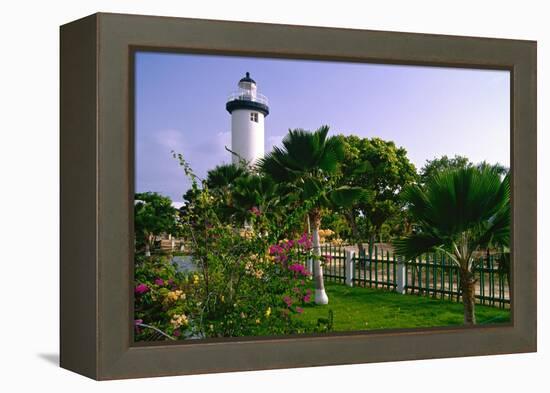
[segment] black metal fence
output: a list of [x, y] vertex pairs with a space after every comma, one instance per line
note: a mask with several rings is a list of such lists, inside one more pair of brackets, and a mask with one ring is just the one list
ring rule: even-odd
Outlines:
[[[460, 280], [460, 272], [458, 266], [443, 254], [428, 254], [410, 261], [404, 261], [399, 257], [386, 250], [381, 250], [376, 246], [370, 247], [362, 253], [354, 252], [351, 247], [324, 245], [320, 249], [324, 262], [323, 272], [326, 282], [347, 283], [356, 286], [395, 290], [398, 286], [398, 269], [404, 268], [403, 279], [403, 293], [421, 295], [461, 302]], [[506, 308], [510, 305], [509, 267], [505, 255], [488, 253], [477, 258], [473, 269], [476, 280], [476, 300], [480, 304]]]

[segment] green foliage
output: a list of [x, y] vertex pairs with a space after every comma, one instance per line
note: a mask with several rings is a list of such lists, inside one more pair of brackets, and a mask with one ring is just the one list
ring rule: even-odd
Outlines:
[[444, 251], [459, 265], [464, 268], [471, 268], [474, 252], [493, 244], [508, 246], [510, 238], [510, 185], [508, 176], [502, 180], [496, 171], [471, 167], [463, 169], [444, 171], [433, 176], [424, 187], [412, 186], [403, 191], [402, 196], [417, 227], [416, 232], [394, 242], [396, 252], [410, 259], [423, 253], [439, 249]]
[[[181, 217], [182, 236], [189, 241], [189, 251], [197, 270], [187, 276], [176, 272], [169, 262], [153, 258], [137, 259], [136, 264], [136, 317], [143, 324], [156, 327], [174, 338], [188, 338], [254, 336], [300, 333], [306, 331], [300, 321], [301, 307], [310, 301], [307, 272], [295, 266], [305, 257], [302, 250], [294, 249], [285, 254], [285, 261], [279, 260], [269, 253], [269, 247], [276, 243], [281, 230], [269, 216], [270, 204], [266, 202], [266, 195], [276, 195], [275, 186], [272, 180], [249, 174], [241, 176], [232, 185], [231, 196], [240, 207], [249, 227], [245, 229], [227, 222], [219, 214], [219, 206], [222, 195], [211, 191], [206, 181], [199, 186], [199, 180], [181, 154], [176, 156], [192, 181], [191, 197]], [[146, 338], [146, 329], [138, 325], [137, 330], [138, 338]], [[170, 280], [170, 288], [155, 283], [159, 278]]]
[[344, 158], [344, 145], [338, 137], [327, 137], [329, 126], [322, 126], [318, 130], [311, 132], [300, 129], [290, 130], [283, 140], [283, 147], [274, 147], [273, 151], [260, 161], [259, 167], [261, 171], [279, 182], [283, 182], [292, 185], [287, 190], [296, 194], [296, 199], [301, 202], [308, 200], [312, 202], [317, 210], [326, 207], [338, 208], [351, 205], [357, 200], [365, 196], [361, 188], [347, 185], [337, 186], [334, 178], [341, 162]]
[[271, 177], [253, 174], [236, 179], [232, 196], [234, 211], [239, 223], [244, 223], [251, 214], [259, 215], [263, 215], [273, 221], [276, 221], [283, 217], [279, 214], [281, 208], [280, 203], [282, 199], [280, 192], [280, 188]]
[[470, 325], [476, 324], [475, 307], [475, 286], [476, 278], [474, 274], [475, 261], [474, 254], [491, 246], [509, 247], [511, 215], [509, 175], [502, 180], [498, 172], [489, 166], [472, 167], [442, 171], [429, 178], [425, 186], [411, 186], [403, 191], [402, 196], [406, 202], [409, 213], [418, 229], [409, 235], [394, 241], [395, 252], [409, 260], [423, 253], [439, 250], [445, 253], [460, 269], [460, 283], [461, 295], [464, 305], [464, 323]]
[[425, 184], [436, 175], [440, 173], [445, 171], [452, 170], [463, 169], [472, 167], [472, 164], [468, 158], [463, 156], [456, 155], [450, 159], [446, 154], [438, 158], [434, 158], [433, 160], [426, 160], [425, 165], [421, 168], [420, 173], [420, 183]]
[[398, 219], [402, 221], [406, 219], [403, 215], [402, 203], [398, 195], [404, 187], [417, 181], [417, 174], [414, 166], [407, 157], [405, 149], [396, 147], [395, 143], [377, 138], [363, 138], [353, 135], [348, 136], [340, 135], [336, 138], [341, 139], [344, 149], [344, 158], [341, 163], [338, 179], [339, 184], [354, 187], [358, 187], [364, 190], [364, 196], [343, 212], [351, 229], [354, 241], [364, 241], [380, 233], [382, 226], [388, 221]]
[[[302, 205], [311, 204], [308, 215], [314, 238], [314, 244], [320, 244], [319, 232], [323, 208], [336, 208], [350, 206], [364, 195], [363, 190], [358, 187], [348, 186], [337, 186], [334, 177], [344, 156], [344, 147], [342, 141], [335, 137], [327, 137], [329, 130], [328, 126], [323, 126], [312, 133], [301, 129], [290, 130], [283, 140], [283, 147], [274, 147], [273, 151], [260, 161], [259, 167], [262, 172], [272, 177], [279, 182], [284, 182], [290, 185], [289, 189], [297, 198]], [[319, 258], [319, 251], [317, 247], [314, 252], [317, 258], [314, 262], [314, 269], [316, 290], [323, 290], [323, 274]]]
[[134, 207], [134, 225], [137, 243], [151, 247], [155, 236], [162, 234], [162, 233], [173, 234], [177, 233], [179, 229], [177, 221], [177, 210], [172, 206], [172, 202], [169, 198], [153, 192], [148, 192], [144, 193], [136, 193]]
[[445, 171], [470, 168], [475, 167], [481, 170], [485, 169], [489, 169], [496, 172], [498, 175], [503, 176], [507, 174], [508, 169], [500, 164], [490, 164], [485, 161], [475, 165], [466, 157], [458, 155], [450, 158], [446, 155], [431, 160], [427, 160], [425, 164], [420, 171], [420, 182], [425, 185], [431, 178], [440, 173]]
[[225, 189], [231, 188], [235, 181], [241, 177], [246, 175], [247, 173], [246, 169], [241, 166], [233, 164], [225, 164], [216, 166], [213, 170], [208, 171], [207, 176], [206, 183], [210, 190], [214, 190]]
[[310, 174], [306, 177], [315, 177], [334, 172], [336, 170], [338, 163], [343, 157], [343, 147], [341, 143], [333, 137], [327, 137], [329, 126], [323, 126], [314, 132], [310, 132], [302, 129], [290, 130], [283, 140], [283, 147], [275, 146], [272, 151], [261, 160], [259, 166], [263, 172], [267, 173], [273, 177], [276, 181], [293, 181], [304, 178], [304, 174]]

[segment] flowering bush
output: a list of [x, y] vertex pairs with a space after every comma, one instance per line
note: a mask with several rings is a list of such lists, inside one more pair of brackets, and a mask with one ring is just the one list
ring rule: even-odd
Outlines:
[[[142, 340], [164, 338], [181, 339], [246, 336], [266, 336], [309, 332], [317, 329], [302, 322], [300, 316], [304, 311], [304, 307], [312, 300], [310, 273], [303, 264], [308, 259], [312, 258], [312, 238], [305, 234], [295, 240], [282, 240], [278, 238], [285, 230], [268, 215], [265, 204], [262, 208], [254, 206], [245, 210], [244, 224], [231, 221], [230, 206], [226, 205], [220, 210], [219, 194], [211, 193], [205, 182], [199, 189], [197, 179], [182, 158], [185, 172], [193, 179], [193, 187], [189, 194], [193, 196], [180, 217], [181, 236], [189, 241], [188, 248], [197, 271], [185, 274], [178, 271], [168, 257], [138, 257], [136, 261], [134, 294], [135, 300], [136, 340]], [[303, 214], [285, 218], [285, 222], [294, 224], [303, 222]]]
[[[134, 288], [135, 310], [136, 340], [147, 340], [154, 332], [153, 328], [157, 328], [169, 336], [178, 337], [188, 336], [193, 334], [189, 328], [188, 315], [193, 313], [193, 302], [188, 301], [194, 297], [196, 291], [189, 276], [177, 271], [166, 256], [160, 256], [148, 257], [138, 256], [135, 265], [135, 279], [136, 283]], [[143, 328], [144, 325], [152, 328]]]
[[[297, 240], [284, 240], [271, 245], [269, 237], [259, 235], [266, 230], [261, 215], [251, 211], [251, 223], [255, 229], [236, 229], [217, 221], [208, 215], [209, 210], [193, 215], [187, 226], [190, 232], [189, 237], [195, 239], [193, 246], [193, 258], [197, 268], [197, 272], [185, 274], [177, 271], [167, 256], [138, 257], [136, 261], [134, 294], [135, 300], [136, 340], [146, 340], [153, 336], [157, 339], [167, 337], [152, 334], [154, 327], [173, 339], [181, 339], [215, 337], [254, 336], [301, 333], [307, 332], [309, 328], [299, 320], [304, 306], [313, 299], [308, 278], [311, 274], [302, 263], [311, 251], [311, 239], [306, 234]], [[208, 206], [210, 200], [204, 197], [202, 207]], [[202, 236], [193, 236], [193, 231], [199, 230]]]

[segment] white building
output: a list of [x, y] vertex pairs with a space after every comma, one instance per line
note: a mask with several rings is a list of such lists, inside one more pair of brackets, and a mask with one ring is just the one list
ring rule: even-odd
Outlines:
[[264, 124], [265, 118], [269, 113], [268, 101], [266, 97], [257, 92], [257, 84], [246, 71], [246, 76], [238, 82], [238, 90], [230, 95], [226, 104], [226, 109], [231, 115], [231, 128], [232, 132], [231, 149], [233, 153], [232, 162], [236, 164], [240, 163], [253, 164], [259, 159], [264, 157], [264, 147], [265, 135]]

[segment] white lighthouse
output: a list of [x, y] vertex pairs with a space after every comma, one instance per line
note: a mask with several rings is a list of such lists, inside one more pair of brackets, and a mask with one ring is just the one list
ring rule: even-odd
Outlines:
[[231, 115], [231, 127], [232, 131], [231, 148], [233, 153], [232, 162], [236, 164], [242, 163], [253, 164], [259, 159], [264, 157], [264, 121], [269, 112], [268, 102], [266, 97], [257, 92], [257, 87], [256, 83], [250, 76], [249, 71], [238, 83], [238, 90], [230, 95], [226, 104], [226, 109]]

